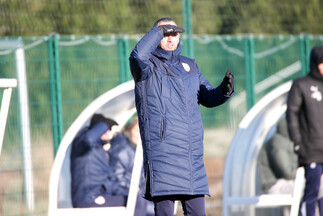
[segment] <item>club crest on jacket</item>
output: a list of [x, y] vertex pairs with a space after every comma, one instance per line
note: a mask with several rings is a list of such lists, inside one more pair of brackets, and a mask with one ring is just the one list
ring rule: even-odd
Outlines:
[[312, 91], [311, 97], [314, 99], [316, 99], [318, 101], [322, 101], [322, 93], [319, 91], [318, 86], [311, 86], [310, 90]]
[[190, 71], [190, 66], [186, 63], [182, 63], [182, 65], [185, 71], [188, 72]]

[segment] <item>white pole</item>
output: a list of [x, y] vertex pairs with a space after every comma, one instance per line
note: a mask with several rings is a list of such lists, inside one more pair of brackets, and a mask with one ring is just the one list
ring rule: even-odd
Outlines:
[[0, 114], [0, 156], [1, 154], [2, 146], [3, 142], [6, 124], [9, 110], [10, 100], [11, 100], [12, 88], [17, 86], [17, 80], [15, 79], [0, 79], [0, 88], [5, 88], [3, 94], [1, 105]]
[[134, 162], [131, 179], [128, 197], [127, 204], [126, 209], [127, 207], [127, 212], [128, 216], [130, 216], [134, 215], [135, 208], [138, 191], [141, 173], [141, 171], [143, 163], [143, 152], [141, 139], [139, 137], [138, 143], [136, 146], [136, 150]]
[[18, 88], [20, 115], [22, 141], [24, 166], [24, 179], [25, 185], [24, 183], [25, 193], [25, 201], [27, 206], [29, 210], [34, 210], [34, 191], [32, 169], [31, 146], [30, 126], [29, 115], [28, 92], [27, 85], [26, 70], [25, 57], [23, 48], [18, 48], [15, 52], [16, 63], [16, 67], [18, 83]]

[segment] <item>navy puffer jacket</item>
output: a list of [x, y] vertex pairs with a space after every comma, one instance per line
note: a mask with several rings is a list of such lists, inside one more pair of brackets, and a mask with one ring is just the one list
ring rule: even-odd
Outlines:
[[194, 60], [180, 55], [181, 51], [181, 44], [175, 51], [165, 51], [158, 47], [163, 35], [162, 31], [154, 26], [138, 43], [132, 52], [129, 59], [132, 73], [135, 83], [135, 90], [136, 104], [139, 120], [140, 130], [144, 152], [144, 167], [146, 178], [146, 198], [157, 196], [182, 194], [191, 195], [198, 195], [209, 194], [207, 179], [203, 158], [203, 128], [199, 104], [203, 105], [207, 107], [214, 107], [223, 104], [229, 97], [225, 97], [220, 87], [215, 88], [202, 76]]
[[[109, 150], [110, 160], [110, 166], [113, 168], [114, 174], [116, 178], [116, 182], [113, 193], [115, 195], [121, 195], [128, 196], [130, 185], [135, 156], [135, 147], [127, 137], [125, 132], [119, 134], [113, 139], [111, 141], [111, 149]], [[142, 176], [141, 182], [143, 178]]]
[[72, 180], [71, 184], [72, 188], [72, 197], [73, 207], [78, 207], [89, 206], [94, 200], [98, 196], [102, 193], [112, 194], [112, 192], [116, 186], [112, 183], [115, 182], [112, 168], [110, 167], [106, 153], [102, 146], [105, 143], [99, 138], [110, 128], [105, 123], [100, 122], [90, 129], [86, 128], [80, 131], [72, 143], [71, 158], [71, 163], [70, 167]]

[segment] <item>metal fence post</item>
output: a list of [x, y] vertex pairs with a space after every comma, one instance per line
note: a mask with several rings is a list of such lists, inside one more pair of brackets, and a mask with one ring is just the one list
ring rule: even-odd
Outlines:
[[119, 74], [120, 83], [122, 83], [130, 80], [130, 68], [128, 59], [129, 53], [128, 55], [129, 45], [129, 40], [126, 35], [122, 37], [118, 38], [117, 43], [118, 43], [118, 47], [119, 65], [120, 69]]
[[48, 39], [48, 45], [49, 66], [50, 78], [50, 89], [51, 103], [52, 125], [53, 136], [54, 148], [54, 155], [56, 155], [60, 142], [63, 136], [63, 129], [62, 106], [61, 89], [60, 80], [60, 73], [59, 60], [58, 39], [58, 35], [54, 35]]
[[26, 67], [25, 50], [22, 48], [18, 48], [15, 52], [16, 64], [16, 68], [18, 87], [19, 106], [20, 122], [20, 128], [22, 143], [22, 148], [24, 181], [25, 201], [27, 206], [29, 210], [34, 210], [35, 201], [34, 200], [34, 192], [33, 171], [31, 147], [30, 119], [29, 106], [28, 92], [27, 75]]
[[246, 94], [247, 104], [247, 109], [250, 110], [255, 103], [256, 102], [255, 87], [255, 72], [254, 53], [254, 41], [253, 37], [248, 37], [244, 38], [244, 46], [245, 62], [246, 84], [246, 88], [247, 96]]
[[191, 13], [192, 9], [191, 2], [190, 0], [182, 0], [182, 4], [183, 26], [185, 30], [185, 37], [186, 39], [184, 45], [183, 43], [185, 53], [184, 53], [187, 57], [192, 58], [194, 58], [194, 49], [193, 32], [192, 23], [191, 21], [192, 17]]
[[308, 73], [309, 69], [309, 57], [310, 59], [309, 39], [308, 35], [300, 35], [300, 58], [302, 67], [301, 68], [301, 74], [304, 76]]

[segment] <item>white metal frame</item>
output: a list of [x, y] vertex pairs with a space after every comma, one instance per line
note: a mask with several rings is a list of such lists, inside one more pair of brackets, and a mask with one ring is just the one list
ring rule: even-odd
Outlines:
[[297, 215], [304, 185], [304, 169], [300, 167], [297, 171], [295, 187], [293, 194], [281, 195], [274, 195], [266, 194], [257, 196], [255, 191], [256, 187], [256, 166], [258, 155], [265, 140], [270, 130], [279, 120], [285, 113], [287, 108], [286, 101], [288, 93], [292, 83], [293, 82], [289, 81], [273, 90], [260, 100], [246, 115], [240, 123], [229, 149], [226, 159], [223, 178], [223, 216], [229, 216], [231, 211], [244, 211], [245, 215], [252, 216], [255, 214], [255, 208], [260, 207], [287, 206], [291, 206], [290, 216]]
[[16, 80], [17, 92], [19, 107], [19, 126], [21, 138], [22, 151], [23, 163], [24, 185], [24, 198], [25, 204], [29, 211], [34, 211], [34, 194], [33, 171], [32, 163], [31, 146], [30, 124], [29, 115], [28, 90], [27, 85], [26, 64], [25, 55], [25, 49], [22, 40], [0, 40], [0, 45], [1, 49], [8, 49], [4, 51], [3, 50], [2, 55], [14, 53], [15, 58], [16, 74], [17, 82]]
[[13, 88], [17, 87], [17, 80], [15, 79], [0, 79], [0, 88], [4, 88], [1, 105], [0, 114], [0, 157], [1, 155], [2, 146], [5, 132], [5, 131], [9, 109], [12, 92], [12, 88]]

